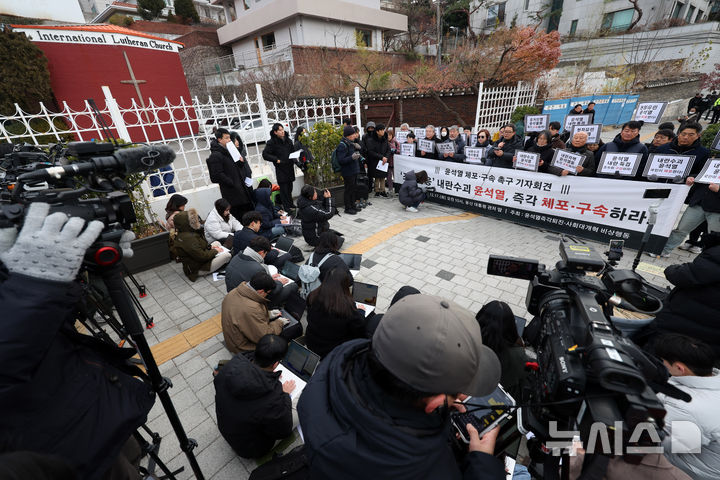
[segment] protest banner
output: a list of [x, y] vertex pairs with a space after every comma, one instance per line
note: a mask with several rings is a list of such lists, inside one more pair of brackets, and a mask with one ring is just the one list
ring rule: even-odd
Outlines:
[[407, 140], [407, 135], [411, 132], [409, 131], [405, 131], [399, 130], [395, 132], [395, 138], [397, 142], [401, 144], [406, 142]]
[[418, 150], [427, 153], [433, 153], [435, 150], [435, 142], [431, 140], [427, 140], [423, 138], [423, 139], [418, 140]]
[[658, 124], [667, 105], [667, 102], [643, 102], [641, 103], [637, 103], [634, 114], [633, 119], [637, 121], [642, 121], [645, 123]]
[[523, 151], [516, 151], [515, 156], [513, 163], [515, 169], [518, 169], [532, 171], [537, 171], [539, 166], [540, 154]]
[[584, 159], [584, 155], [574, 153], [557, 149], [551, 162], [552, 166], [558, 167], [569, 172], [574, 175], [577, 175], [576, 167], [581, 166]]
[[591, 124], [591, 120], [592, 114], [582, 114], [578, 115], [566, 115], [564, 122], [564, 131], [571, 131], [574, 125], [587, 125]]
[[441, 143], [436, 143], [436, 148], [438, 153], [441, 157], [446, 153], [454, 153], [455, 151], [455, 146], [454, 142], [445, 142]]
[[689, 173], [694, 163], [695, 156], [691, 155], [659, 154], [650, 154], [647, 161], [643, 174], [646, 178], [652, 176], [659, 178], [673, 179], [677, 177], [686, 177]]
[[524, 130], [526, 133], [531, 132], [539, 132], [547, 129], [550, 122], [550, 114], [538, 114], [536, 115], [525, 115], [524, 120]]
[[633, 177], [637, 173], [642, 155], [641, 153], [606, 152], [603, 152], [598, 166], [597, 173], [602, 174], [626, 176]]
[[425, 137], [425, 128], [415, 128], [414, 131], [413, 129], [416, 140], [424, 139]]
[[415, 152], [416, 144], [414, 143], [404, 143], [400, 145], [400, 154], [402, 155], [411, 156], [415, 156]]
[[[643, 198], [646, 189], [658, 188], [658, 183], [629, 181], [588, 177], [560, 177], [549, 174], [468, 164], [451, 164], [441, 161], [396, 155], [394, 159], [394, 179], [401, 184], [406, 172], [425, 170], [429, 177], [428, 185], [435, 188], [435, 192], [428, 192], [428, 200], [540, 228], [604, 242], [614, 239], [623, 239], [629, 248], [638, 248], [647, 227], [648, 208], [659, 200]], [[689, 190], [685, 184], [662, 184], [663, 189], [670, 189], [670, 196], [660, 203], [658, 216], [648, 243], [648, 250], [655, 253], [662, 250], [673, 227]]]
[[486, 156], [487, 148], [489, 147], [465, 147], [464, 151], [466, 158], [465, 162], [473, 164], [482, 164]]
[[602, 129], [602, 124], [590, 124], [588, 125], [574, 125], [571, 130], [570, 141], [576, 133], [581, 132], [585, 132], [588, 136], [587, 143], [599, 143], [601, 135]]
[[720, 184], [720, 159], [717, 158], [713, 159], [709, 159], [705, 164], [701, 171], [695, 178], [695, 182], [698, 183], [710, 184], [711, 183], [716, 184]]

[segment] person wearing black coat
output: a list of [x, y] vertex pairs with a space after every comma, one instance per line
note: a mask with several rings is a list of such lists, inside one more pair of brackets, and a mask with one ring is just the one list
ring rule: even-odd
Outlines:
[[280, 378], [281, 372], [273, 371], [287, 352], [287, 341], [279, 336], [269, 334], [261, 337], [256, 347], [252, 362], [244, 354], [236, 354], [230, 361], [220, 368], [214, 379], [216, 412], [218, 428], [223, 437], [238, 455], [245, 458], [258, 458], [268, 453], [273, 447], [276, 441], [287, 437], [292, 433], [294, 421], [293, 403], [290, 395], [297, 386], [292, 380], [281, 383]]
[[330, 270], [322, 281], [321, 286], [311, 292], [307, 300], [308, 308], [307, 319], [306, 340], [308, 348], [323, 358], [337, 346], [347, 341], [358, 338], [364, 338], [366, 331], [366, 317], [364, 309], [357, 308], [350, 289], [353, 282], [351, 274], [347, 270], [335, 268]]
[[210, 149], [211, 153], [207, 160], [209, 175], [212, 182], [219, 184], [221, 196], [230, 202], [232, 215], [237, 218], [241, 218], [244, 213], [254, 208], [251, 188], [246, 185], [245, 178], [252, 178], [252, 174], [245, 158], [235, 163], [226, 146], [231, 140], [230, 132], [222, 127], [215, 131], [215, 139], [211, 142]]
[[374, 179], [374, 191], [376, 197], [381, 196], [387, 197], [385, 190], [385, 181], [387, 177], [387, 172], [377, 169], [379, 163], [387, 164], [389, 160], [390, 152], [389, 142], [385, 133], [385, 124], [378, 124], [374, 132], [369, 135], [365, 143], [366, 149], [366, 156], [368, 167], [368, 175]]
[[322, 204], [318, 199], [318, 192], [313, 186], [305, 185], [301, 190], [301, 194], [298, 200], [298, 216], [301, 221], [301, 226], [303, 237], [307, 244], [314, 247], [318, 245], [319, 236], [330, 229], [328, 220], [334, 216], [336, 210], [330, 193], [327, 189], [322, 193], [323, 197]]
[[308, 165], [314, 161], [314, 158], [307, 145], [308, 130], [304, 126], [300, 126], [296, 129], [293, 146], [295, 151], [301, 150], [301, 154], [295, 163], [304, 173], [307, 169]]
[[295, 166], [294, 161], [288, 157], [295, 149], [292, 141], [288, 136], [280, 123], [275, 123], [270, 133], [270, 140], [267, 142], [262, 154], [265, 160], [272, 163], [275, 167], [277, 182], [280, 188], [280, 195], [284, 210], [287, 212], [297, 207], [293, 204], [292, 193], [292, 186], [295, 179]]
[[359, 212], [355, 208], [357, 198], [357, 190], [358, 176], [360, 172], [360, 162], [361, 154], [357, 150], [355, 141], [359, 135], [352, 126], [345, 126], [343, 130], [343, 137], [336, 148], [335, 153], [337, 161], [340, 166], [344, 184], [344, 198], [345, 214], [354, 215]]
[[503, 168], [513, 168], [513, 159], [515, 152], [523, 147], [523, 140], [516, 133], [514, 124], [506, 124], [501, 131], [501, 136], [488, 151], [487, 156], [486, 165]]
[[[242, 216], [241, 222], [244, 228], [235, 232], [233, 239], [233, 256], [240, 254], [249, 246], [251, 241], [256, 238], [263, 236], [259, 233], [262, 223], [262, 215], [256, 211], [251, 211]], [[279, 271], [291, 257], [290, 253], [279, 254], [278, 250], [274, 249], [267, 254], [264, 260], [266, 264], [275, 266]]]
[[720, 330], [717, 324], [718, 313], [720, 309], [720, 232], [712, 232], [705, 236], [705, 249], [691, 262], [669, 266], [665, 270], [665, 277], [675, 286], [665, 300], [662, 308], [649, 328], [658, 333], [667, 332], [678, 333], [702, 340], [710, 345], [720, 358]]
[[554, 150], [551, 145], [552, 139], [552, 133], [546, 130], [541, 132], [540, 132], [535, 136], [534, 140], [530, 146], [526, 147], [526, 151], [540, 154], [538, 170], [537, 171], [541, 173], [548, 173], [548, 169], [554, 155]]

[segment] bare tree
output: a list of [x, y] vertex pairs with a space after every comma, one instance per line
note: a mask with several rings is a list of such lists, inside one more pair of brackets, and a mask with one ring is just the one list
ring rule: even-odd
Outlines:
[[640, 7], [639, 4], [639, 0], [627, 0], [632, 4], [633, 8], [637, 13], [637, 18], [629, 25], [627, 29], [628, 31], [633, 29], [640, 21], [643, 15], [643, 11]]

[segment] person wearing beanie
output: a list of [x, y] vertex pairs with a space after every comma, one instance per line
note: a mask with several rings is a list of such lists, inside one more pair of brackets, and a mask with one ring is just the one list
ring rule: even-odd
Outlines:
[[369, 137], [366, 143], [367, 155], [368, 174], [374, 181], [374, 185], [375, 197], [381, 196], [388, 197], [385, 188], [385, 181], [387, 177], [387, 172], [377, 168], [378, 164], [388, 165], [390, 154], [390, 149], [388, 140], [385, 134], [385, 124], [377, 124], [374, 131]]
[[360, 172], [359, 164], [360, 154], [355, 147], [355, 143], [359, 135], [352, 126], [345, 126], [343, 129], [343, 137], [337, 147], [335, 152], [337, 161], [341, 168], [340, 172], [343, 178], [344, 184], [344, 195], [343, 197], [346, 214], [353, 215], [357, 214], [357, 210], [354, 207], [357, 199], [356, 194], [356, 187], [357, 177]]
[[468, 453], [460, 464], [456, 461], [449, 443], [451, 408], [463, 410], [463, 406], [456, 403], [462, 394], [480, 396], [490, 394], [497, 388], [501, 373], [500, 362], [491, 349], [483, 344], [481, 328], [472, 313], [454, 303], [433, 295], [413, 294], [400, 300], [389, 308], [370, 340], [357, 338], [337, 346], [320, 364], [304, 390], [298, 404], [298, 414], [304, 436], [309, 468], [309, 479], [348, 479], [391, 478], [398, 480], [425, 478], [452, 480], [464, 478], [483, 479], [505, 479], [504, 463], [493, 455], [498, 427], [480, 437], [477, 430], [468, 424], [467, 429], [471, 439]]

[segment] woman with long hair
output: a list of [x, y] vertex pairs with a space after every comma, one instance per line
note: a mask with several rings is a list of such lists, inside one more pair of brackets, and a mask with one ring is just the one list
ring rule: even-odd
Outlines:
[[552, 134], [549, 130], [540, 131], [535, 138], [532, 145], [526, 151], [540, 154], [538, 172], [547, 173], [554, 154], [554, 150], [551, 145], [552, 141]]
[[179, 213], [184, 210], [188, 202], [187, 198], [179, 194], [173, 194], [170, 198], [165, 208], [166, 214], [166, 222], [169, 230], [175, 229], [174, 222], [174, 217]]
[[229, 201], [222, 197], [214, 202], [214, 208], [210, 211], [204, 224], [204, 230], [206, 241], [211, 244], [216, 241], [224, 244], [227, 248], [231, 248], [233, 239], [233, 234], [237, 231], [242, 229], [242, 225], [231, 213], [231, 206]]
[[295, 151], [301, 150], [301, 153], [299, 157], [294, 163], [304, 172], [306, 171], [308, 166], [314, 159], [314, 158], [308, 147], [309, 141], [309, 134], [307, 128], [300, 126], [295, 130], [294, 147]]
[[523, 383], [527, 376], [525, 365], [527, 358], [524, 349], [524, 344], [518, 333], [516, 318], [511, 309], [507, 303], [495, 300], [484, 305], [476, 315], [476, 319], [481, 327], [483, 343], [494, 351], [503, 366], [500, 383], [514, 398], [518, 399]]
[[293, 204], [292, 193], [292, 188], [295, 177], [295, 166], [294, 161], [288, 157], [295, 149], [293, 143], [288, 134], [284, 129], [283, 125], [279, 123], [274, 123], [270, 133], [270, 138], [266, 144], [262, 154], [263, 158], [274, 165], [276, 173], [276, 180], [280, 188], [280, 195], [284, 211], [289, 212], [297, 207]]
[[364, 310], [357, 308], [350, 290], [352, 279], [351, 273], [337, 268], [330, 271], [320, 286], [310, 294], [307, 300], [308, 306], [306, 340], [308, 348], [323, 358], [337, 346], [347, 341], [365, 337], [366, 325], [365, 314]]

